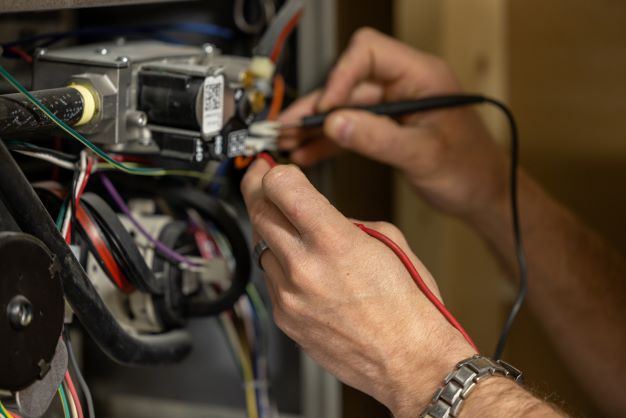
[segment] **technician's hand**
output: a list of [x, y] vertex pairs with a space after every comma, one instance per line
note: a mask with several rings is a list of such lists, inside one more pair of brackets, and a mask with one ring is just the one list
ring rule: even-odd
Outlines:
[[[335, 153], [340, 149], [348, 149], [393, 166], [404, 172], [411, 183], [427, 200], [444, 211], [459, 215], [470, 216], [493, 204], [504, 204], [506, 197], [507, 160], [494, 143], [477, 115], [469, 107], [415, 114], [396, 122], [390, 118], [357, 111], [337, 111], [328, 118], [324, 127], [324, 135], [315, 139], [292, 135], [281, 140], [281, 148], [291, 151], [293, 162], [306, 166], [314, 163]], [[361, 29], [355, 35], [328, 78], [325, 88], [301, 99], [289, 108], [280, 118], [282, 122], [295, 122], [303, 116], [349, 104], [371, 104], [379, 102], [403, 100], [442, 94], [457, 93], [462, 89], [447, 65], [439, 58], [423, 53], [371, 29]]]
[[[273, 313], [276, 324], [318, 362], [345, 383], [369, 394], [388, 406], [397, 417], [414, 417], [425, 406], [442, 380], [457, 362], [473, 354], [472, 348], [429, 302], [416, 286], [402, 264], [386, 246], [365, 234], [331, 205], [311, 184], [297, 167], [292, 165], [272, 168], [263, 160], [257, 160], [248, 171], [242, 182], [242, 190], [255, 233], [255, 240], [264, 239], [270, 248], [261, 258], [273, 304]], [[428, 285], [438, 295], [437, 287], [432, 277], [410, 250], [402, 234], [393, 225], [377, 223], [369, 226], [384, 233], [404, 248]]]

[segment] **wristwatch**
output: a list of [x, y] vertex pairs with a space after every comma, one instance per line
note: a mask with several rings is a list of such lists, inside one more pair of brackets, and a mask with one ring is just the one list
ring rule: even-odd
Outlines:
[[494, 375], [499, 376], [507, 377], [517, 382], [522, 383], [522, 372], [509, 364], [501, 360], [494, 361], [486, 357], [475, 355], [474, 356], [462, 361], [456, 365], [454, 369], [444, 380], [444, 384], [435, 394], [431, 402], [420, 416], [420, 418], [442, 418], [457, 417], [464, 401], [480, 382]]

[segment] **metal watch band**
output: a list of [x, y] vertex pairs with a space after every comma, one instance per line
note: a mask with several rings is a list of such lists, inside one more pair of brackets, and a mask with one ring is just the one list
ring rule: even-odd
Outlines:
[[435, 394], [431, 402], [420, 416], [420, 418], [440, 418], [457, 417], [463, 403], [474, 389], [478, 383], [491, 376], [497, 375], [510, 378], [517, 382], [522, 382], [522, 372], [505, 362], [501, 360], [494, 361], [486, 357], [475, 355], [458, 363], [453, 370], [444, 380], [444, 384]]

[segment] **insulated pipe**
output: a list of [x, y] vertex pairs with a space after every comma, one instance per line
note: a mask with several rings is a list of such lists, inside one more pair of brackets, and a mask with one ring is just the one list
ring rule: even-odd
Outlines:
[[184, 331], [172, 331], [164, 334], [152, 335], [132, 335], [123, 329], [108, 310], [81, 266], [57, 229], [52, 219], [3, 142], [0, 140], [0, 193], [12, 215], [23, 231], [40, 239], [56, 257], [60, 266], [60, 273], [64, 294], [76, 315], [87, 331], [105, 353], [118, 362], [129, 365], [148, 365], [174, 363], [181, 360], [191, 351], [191, 342], [189, 334]]
[[[36, 91], [31, 94], [36, 98], [56, 116], [70, 126], [79, 126], [88, 123], [94, 116], [96, 112], [96, 98], [89, 88], [78, 84], [73, 84], [67, 87]], [[54, 122], [34, 105], [23, 95], [19, 93], [0, 96], [0, 136], [7, 136], [50, 129], [56, 126]]]

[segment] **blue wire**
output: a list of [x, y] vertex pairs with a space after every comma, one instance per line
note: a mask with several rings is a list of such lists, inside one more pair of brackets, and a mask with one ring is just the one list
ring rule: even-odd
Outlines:
[[[250, 300], [249, 304], [251, 308], [253, 323], [254, 327], [254, 331], [259, 337], [254, 345], [251, 345], [251, 349], [252, 365], [254, 372], [254, 374], [258, 379], [259, 375], [259, 354], [258, 345], [262, 344], [261, 338], [262, 332], [260, 324], [260, 320], [257, 313], [253, 303]], [[255, 387], [255, 391], [257, 403], [257, 410], [259, 411], [261, 418], [266, 415], [263, 406], [261, 402], [260, 393], [260, 388]]]
[[143, 34], [150, 35], [156, 32], [171, 32], [199, 34], [214, 37], [226, 39], [230, 39], [234, 36], [234, 32], [228, 28], [223, 27], [209, 23], [191, 22], [183, 23], [143, 25], [139, 26], [115, 27], [99, 27], [85, 28], [72, 31], [46, 33], [3, 43], [0, 45], [5, 49], [10, 47], [33, 43], [40, 41], [48, 41], [40, 46], [49, 46], [63, 39], [85, 36], [110, 36], [126, 34]]
[[224, 159], [220, 164], [217, 169], [215, 173], [214, 179], [210, 185], [210, 193], [214, 196], [219, 196], [221, 190], [222, 184], [223, 179], [224, 179], [230, 164], [231, 159]]
[[194, 22], [183, 22], [181, 23], [174, 24], [172, 28], [163, 28], [159, 30], [164, 31], [171, 31], [192, 33], [218, 37], [229, 39], [233, 37], [233, 33], [230, 29], [211, 24]]

